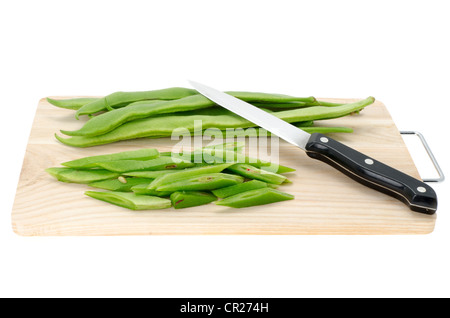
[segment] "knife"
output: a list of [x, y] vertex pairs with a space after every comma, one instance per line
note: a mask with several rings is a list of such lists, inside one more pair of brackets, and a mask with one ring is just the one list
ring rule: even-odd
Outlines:
[[435, 213], [437, 208], [437, 196], [433, 189], [425, 183], [349, 147], [329, 137], [319, 133], [310, 134], [294, 126], [289, 123], [233, 96], [202, 84], [192, 81], [188, 82], [201, 94], [215, 103], [267, 130], [290, 143], [304, 150], [309, 157], [325, 162], [353, 179], [364, 185], [394, 197], [405, 203], [413, 211], [431, 215]]

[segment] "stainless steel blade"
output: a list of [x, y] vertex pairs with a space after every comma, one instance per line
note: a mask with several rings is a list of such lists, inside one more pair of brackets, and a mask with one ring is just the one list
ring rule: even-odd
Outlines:
[[189, 81], [192, 86], [200, 93], [217, 104], [250, 121], [294, 145], [299, 147], [304, 150], [307, 143], [311, 135], [279, 118], [256, 107], [248, 103], [228, 94], [202, 84], [195, 82]]

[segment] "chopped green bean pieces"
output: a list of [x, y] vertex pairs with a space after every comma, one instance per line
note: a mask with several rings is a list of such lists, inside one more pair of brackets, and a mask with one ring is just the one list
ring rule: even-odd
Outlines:
[[158, 186], [155, 190], [162, 191], [168, 191], [191, 190], [211, 190], [223, 187], [225, 187], [241, 183], [245, 180], [243, 177], [235, 175], [222, 173], [210, 173], [208, 174], [204, 174], [178, 179], [175, 181]]
[[172, 206], [176, 209], [186, 208], [196, 206], [207, 204], [216, 200], [217, 200], [216, 196], [206, 192], [196, 191], [176, 191], [169, 196], [172, 202]]
[[156, 158], [160, 155], [157, 149], [150, 148], [148, 149], [142, 149], [102, 155], [91, 156], [69, 161], [62, 163], [62, 165], [73, 168], [87, 168], [98, 167], [99, 163], [112, 161], [119, 160], [131, 159], [138, 160], [148, 160]]
[[126, 208], [133, 210], [142, 210], [163, 209], [171, 207], [171, 201], [168, 199], [157, 197], [155, 196], [143, 195], [127, 192], [121, 192], [111, 191], [107, 192], [91, 191], [86, 191], [85, 194], [93, 198], [110, 203]]
[[267, 187], [269, 185], [267, 183], [257, 180], [252, 180], [243, 183], [227, 187], [217, 189], [212, 191], [213, 194], [219, 198], [224, 198], [237, 194], [247, 191], [252, 190], [263, 188]]
[[294, 199], [294, 196], [269, 187], [247, 191], [237, 194], [215, 202], [216, 205], [226, 206], [236, 208], [241, 208], [266, 204], [273, 203], [281, 201], [290, 200]]
[[88, 185], [92, 187], [108, 190], [114, 191], [131, 192], [132, 187], [137, 185], [144, 184], [146, 187], [154, 179], [142, 178], [137, 178], [131, 177], [129, 178], [125, 178], [125, 183], [117, 178], [104, 180], [90, 183]]

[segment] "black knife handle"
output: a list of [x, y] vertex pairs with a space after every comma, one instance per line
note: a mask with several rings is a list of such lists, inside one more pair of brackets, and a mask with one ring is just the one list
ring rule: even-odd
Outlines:
[[327, 136], [317, 133], [313, 133], [305, 147], [307, 152], [308, 156], [322, 161], [332, 166], [357, 181], [369, 187], [392, 196], [402, 201], [408, 205], [411, 210], [427, 214], [435, 214], [437, 207], [437, 197], [433, 189], [425, 183], [380, 162], [349, 147]]

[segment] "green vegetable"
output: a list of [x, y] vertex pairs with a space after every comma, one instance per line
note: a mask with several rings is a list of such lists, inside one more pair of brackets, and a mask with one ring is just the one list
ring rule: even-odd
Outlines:
[[197, 167], [188, 168], [169, 174], [162, 175], [157, 177], [156, 179], [151, 182], [148, 188], [151, 189], [156, 189], [160, 186], [173, 182], [175, 180], [179, 180], [183, 178], [193, 177], [195, 176], [202, 175], [210, 173], [218, 173], [222, 171], [234, 163], [225, 163], [221, 164], [210, 165]]
[[126, 151], [117, 153], [102, 155], [93, 156], [85, 157], [78, 159], [62, 163], [62, 165], [73, 168], [88, 168], [97, 167], [99, 163], [107, 162], [111, 161], [128, 159], [141, 160], [148, 160], [156, 158], [160, 155], [158, 151], [159, 150], [150, 148], [151, 149], [142, 149], [130, 151]]
[[239, 194], [233, 195], [219, 201], [216, 201], [215, 204], [225, 206], [236, 208], [240, 208], [260, 205], [272, 203], [286, 200], [290, 200], [294, 199], [294, 196], [269, 187], [265, 187], [267, 188], [262, 188], [243, 192]]
[[128, 176], [138, 177], [145, 178], [149, 178], [154, 179], [160, 176], [169, 174], [177, 172], [178, 171], [180, 171], [176, 169], [174, 170], [157, 170], [153, 171], [149, 170], [139, 171], [134, 171], [124, 172], [121, 174]]
[[209, 193], [197, 191], [178, 191], [171, 194], [170, 197], [172, 204], [175, 209], [185, 208], [202, 205], [207, 204], [218, 199], [213, 195]]
[[243, 154], [235, 152], [225, 150], [225, 151], [213, 149], [206, 149], [204, 148], [199, 150], [195, 150], [191, 153], [187, 153], [182, 155], [183, 159], [186, 154], [190, 158], [191, 161], [196, 162], [200, 161], [211, 164], [214, 163], [220, 163], [224, 162], [231, 163], [245, 163], [264, 170], [279, 173], [293, 172], [295, 169], [275, 163], [266, 161], [256, 158], [249, 157]]
[[161, 185], [156, 188], [157, 191], [168, 191], [191, 190], [211, 190], [223, 187], [225, 187], [244, 182], [244, 177], [229, 174], [221, 173], [207, 173], [209, 174], [204, 174], [178, 179], [172, 182]]
[[281, 184], [287, 180], [287, 177], [282, 175], [257, 168], [247, 164], [239, 163], [231, 166], [226, 169], [232, 172], [238, 174], [250, 179], [254, 179], [274, 184]]
[[118, 178], [105, 180], [89, 183], [89, 186], [97, 188], [105, 189], [106, 190], [126, 192], [132, 192], [131, 187], [142, 184], [148, 186], [153, 179], [143, 178], [126, 178], [120, 179]]
[[[218, 130], [210, 129], [202, 131], [203, 136], [218, 136], [216, 135], [227, 137], [227, 133], [229, 137], [250, 137], [269, 136], [273, 135], [270, 132], [262, 128], [256, 127], [255, 128], [251, 127], [246, 129], [235, 129], [231, 132], [224, 130]], [[322, 134], [331, 133], [352, 133], [353, 129], [348, 127], [320, 126], [313, 126], [309, 127], [293, 124], [300, 128], [304, 131], [311, 134], [314, 133], [324, 133]], [[159, 137], [165, 137], [164, 135]]]
[[171, 193], [173, 193], [173, 191], [159, 191], [152, 189], [148, 189], [148, 187], [149, 183], [145, 184], [140, 184], [136, 185], [131, 188], [131, 191], [137, 194], [142, 194], [156, 196], [163, 197], [170, 196]]
[[171, 207], [171, 201], [168, 199], [153, 196], [143, 195], [127, 192], [120, 192], [112, 191], [108, 192], [86, 191], [85, 194], [93, 198], [117, 205], [126, 208], [133, 210], [142, 210], [159, 209], [163, 209]]
[[58, 107], [67, 109], [76, 110], [77, 110], [83, 106], [94, 101], [98, 100], [98, 98], [82, 98], [64, 99], [60, 99], [58, 100], [50, 98], [46, 98], [47, 101], [51, 104]]
[[247, 191], [252, 190], [263, 188], [265, 188], [268, 186], [267, 183], [257, 180], [253, 180], [239, 184], [214, 190], [212, 192], [215, 196], [220, 198], [224, 198], [237, 194]]
[[181, 169], [194, 166], [194, 163], [188, 161], [170, 157], [160, 157], [155, 159], [147, 160], [120, 160], [98, 163], [99, 166], [107, 170], [118, 172], [136, 171], [145, 170], [158, 170], [177, 169]]
[[[155, 136], [170, 136], [174, 133], [176, 133], [180, 126], [184, 128], [181, 132], [192, 132], [196, 129], [195, 124], [195, 120], [201, 120], [202, 125], [202, 129], [213, 128], [218, 129], [254, 127], [256, 125], [236, 115], [205, 115], [177, 116], [173, 115], [167, 116], [159, 116], [136, 120], [125, 123], [111, 131], [98, 136], [89, 137], [87, 136], [77, 136], [69, 138], [63, 138], [57, 135], [54, 136], [61, 142], [67, 145], [79, 147], [86, 147], [104, 144], [122, 140]], [[373, 96], [357, 102], [335, 107], [318, 106], [282, 111], [273, 113], [275, 116], [288, 122], [298, 122], [334, 118], [348, 115], [363, 108], [368, 105], [374, 102]], [[91, 119], [86, 124], [102, 116], [124, 109], [122, 108]], [[129, 106], [127, 112], [132, 112]], [[98, 130], [94, 126], [93, 130]], [[105, 125], [110, 126], [107, 122]]]
[[133, 102], [147, 100], [170, 100], [179, 99], [188, 96], [198, 94], [198, 92], [192, 89], [177, 87], [148, 91], [132, 92], [116, 92], [101, 98], [95, 100], [88, 104], [82, 106], [76, 113], [76, 119], [81, 115], [87, 115], [92, 114], [109, 109], [126, 105]]
[[70, 183], [81, 183], [85, 184], [97, 181], [119, 177], [118, 173], [105, 170], [101, 169], [83, 170], [79, 170], [71, 168], [59, 167], [55, 167], [51, 168], [47, 168], [45, 171], [54, 177], [59, 181]]
[[[105, 113], [90, 119], [81, 129], [74, 131], [61, 130], [62, 133], [71, 136], [97, 136], [108, 132], [118, 127], [124, 123], [132, 120], [144, 118], [162, 114], [195, 110], [212, 107], [216, 104], [202, 95], [197, 94], [178, 99], [167, 101], [146, 101], [136, 102], [128, 106]], [[284, 95], [279, 95], [260, 93], [238, 92], [230, 92], [231, 95], [246, 101], [255, 101], [265, 98], [266, 101], [287, 101], [303, 99]], [[106, 106], [105, 102], [100, 101], [96, 101], [79, 109], [77, 115], [85, 108], [94, 103]], [[316, 100], [312, 97], [307, 99], [313, 101]]]

